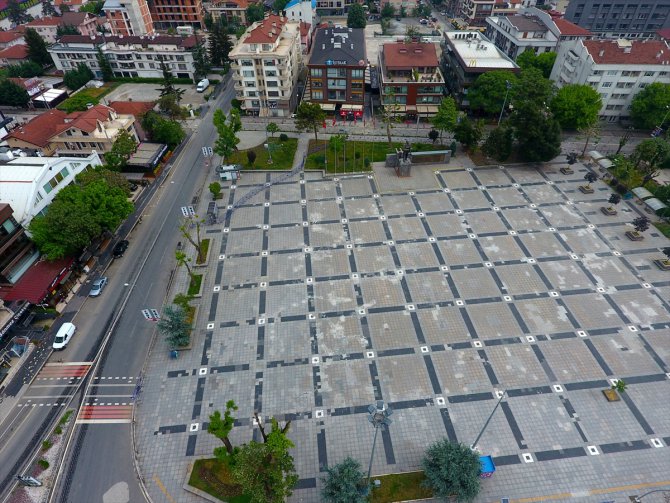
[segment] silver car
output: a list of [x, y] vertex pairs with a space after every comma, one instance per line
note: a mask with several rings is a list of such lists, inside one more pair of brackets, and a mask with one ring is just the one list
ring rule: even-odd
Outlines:
[[92, 287], [89, 294], [90, 297], [95, 297], [99, 296], [102, 292], [108, 281], [107, 277], [102, 277], [92, 282]]

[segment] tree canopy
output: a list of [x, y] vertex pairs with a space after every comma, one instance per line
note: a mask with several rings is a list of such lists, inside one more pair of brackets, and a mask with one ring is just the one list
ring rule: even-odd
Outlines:
[[93, 80], [95, 76], [88, 66], [80, 62], [75, 69], [65, 72], [63, 79], [64, 84], [71, 90], [77, 90], [82, 87], [91, 80]]
[[225, 115], [221, 109], [217, 109], [214, 114], [213, 119], [213, 123], [218, 133], [218, 137], [212, 150], [226, 160], [237, 150], [237, 145], [240, 141], [236, 134], [241, 128], [241, 124], [239, 116], [239, 111], [236, 109], [231, 109], [230, 114], [227, 120]]
[[347, 456], [342, 462], [326, 469], [326, 477], [322, 478], [323, 486], [321, 494], [324, 502], [329, 503], [365, 503], [369, 500], [362, 490], [366, 485], [365, 474], [361, 469], [359, 462]]
[[109, 152], [105, 153], [105, 158], [106, 166], [110, 169], [117, 171], [125, 167], [130, 156], [136, 151], [138, 144], [134, 136], [124, 130], [117, 135]]
[[1, 81], [0, 82], [0, 105], [20, 107], [26, 107], [30, 99], [26, 90], [21, 86], [10, 80], [6, 79]]
[[226, 19], [222, 17], [220, 21], [215, 23], [209, 37], [209, 54], [212, 65], [217, 66], [222, 66], [228, 62], [229, 54], [233, 47], [233, 45], [229, 38], [227, 26], [221, 21]]
[[554, 84], [549, 80], [543, 76], [539, 69], [533, 68], [522, 70], [510, 94], [510, 99], [514, 108], [522, 107], [525, 104], [532, 103], [539, 107], [543, 107], [549, 105], [554, 94]]
[[183, 141], [185, 137], [185, 133], [182, 126], [178, 121], [167, 119], [152, 111], [148, 111], [142, 119], [142, 126], [145, 131], [154, 142], [167, 144], [170, 149], [173, 149]]
[[52, 58], [48, 52], [46, 43], [42, 37], [32, 28], [27, 28], [24, 33], [24, 39], [26, 43], [28, 59], [37, 63], [44, 67], [53, 64]]
[[598, 121], [598, 116], [602, 105], [602, 101], [598, 92], [589, 85], [571, 84], [560, 88], [551, 101], [550, 108], [555, 117], [563, 129], [578, 130]]
[[517, 76], [511, 72], [502, 70], [496, 70], [481, 74], [468, 90], [468, 100], [470, 108], [490, 116], [495, 116], [500, 113], [502, 107], [508, 90], [507, 81], [513, 86], [517, 83]]
[[630, 117], [636, 128], [645, 129], [652, 129], [660, 125], [666, 115], [670, 106], [670, 84], [657, 82], [648, 85], [633, 97], [631, 108]]
[[503, 124], [490, 132], [482, 146], [482, 151], [488, 156], [500, 162], [502, 162], [509, 158], [513, 149], [514, 134], [513, 130], [505, 124]]
[[561, 150], [561, 132], [559, 123], [546, 107], [529, 102], [516, 108], [510, 119], [511, 124], [514, 129], [520, 155], [523, 160], [529, 162], [548, 161], [559, 155]]
[[196, 80], [198, 80], [206, 77], [210, 71], [211, 67], [210, 60], [208, 56], [207, 49], [202, 43], [198, 43], [193, 51], [194, 67], [194, 75]]
[[43, 67], [37, 63], [29, 60], [25, 60], [20, 63], [6, 67], [8, 77], [12, 77], [29, 78], [39, 76], [43, 74]]
[[349, 8], [347, 19], [347, 28], [366, 28], [366, 17], [365, 12], [361, 4], [357, 3], [352, 3]]
[[665, 139], [659, 138], [653, 138], [644, 140], [637, 145], [631, 158], [637, 168], [644, 174], [643, 185], [657, 176], [659, 167], [670, 157], [670, 145]]
[[390, 18], [394, 16], [395, 14], [395, 9], [391, 3], [387, 2], [385, 2], [382, 8], [380, 13], [382, 18]]
[[302, 102], [298, 107], [296, 113], [296, 118], [295, 122], [296, 128], [300, 131], [310, 131], [314, 133], [315, 140], [318, 140], [318, 130], [322, 127], [325, 120], [326, 114], [317, 103]]
[[100, 68], [102, 79], [106, 82], [113, 80], [114, 76], [113, 70], [110, 63], [102, 52], [98, 46], [97, 50], [96, 59]]
[[454, 138], [464, 146], [468, 150], [472, 152], [476, 150], [483, 135], [483, 127], [484, 125], [482, 120], [476, 121], [471, 120], [466, 116], [462, 116], [460, 120], [456, 125], [454, 129]]
[[218, 460], [228, 463], [236, 452], [228, 437], [234, 425], [235, 418], [231, 413], [239, 409], [233, 400], [226, 401], [226, 408], [223, 418], [218, 410], [208, 417], [210, 421], [207, 431], [223, 441], [224, 447], [218, 447], [214, 449], [214, 454]]
[[545, 78], [549, 78], [557, 56], [557, 52], [544, 52], [538, 55], [535, 54], [534, 50], [530, 48], [517, 56], [516, 62], [522, 69], [535, 68], [539, 70]]
[[454, 99], [450, 96], [442, 99], [437, 111], [435, 115], [430, 120], [431, 123], [436, 130], [439, 131], [439, 136], [441, 140], [442, 132], [448, 131], [453, 132], [456, 126], [458, 117], [458, 111]]
[[59, 38], [64, 35], [80, 35], [80, 33], [77, 27], [73, 25], [69, 24], [64, 24], [66, 25], [59, 25], [57, 28], [57, 38]]
[[80, 173], [76, 177], [76, 183], [83, 187], [85, 187], [102, 179], [110, 188], [117, 188], [123, 190], [126, 195], [130, 196], [130, 185], [127, 179], [120, 173], [116, 171], [110, 170], [102, 166], [96, 166]]
[[262, 3], [253, 3], [247, 7], [246, 11], [247, 23], [251, 24], [264, 18], [264, 11]]
[[462, 443], [452, 443], [446, 438], [433, 444], [427, 450], [422, 465], [426, 477], [425, 486], [433, 490], [435, 496], [446, 500], [452, 497], [459, 501], [473, 501], [480, 491], [480, 478], [481, 468], [478, 454]]
[[164, 335], [170, 347], [176, 349], [189, 343], [190, 338], [191, 326], [187, 319], [187, 313], [181, 306], [173, 305], [166, 305], [163, 310], [163, 313], [157, 324], [157, 328], [160, 333]]

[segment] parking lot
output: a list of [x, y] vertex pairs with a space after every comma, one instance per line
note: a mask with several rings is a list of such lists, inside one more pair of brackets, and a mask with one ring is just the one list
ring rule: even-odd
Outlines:
[[[124, 83], [119, 86], [104, 97], [105, 102], [120, 101], [156, 101], [160, 96], [160, 84], [146, 84]], [[205, 103], [204, 94], [196, 92], [196, 85], [177, 85], [174, 87], [185, 90], [181, 101], [182, 106], [190, 106], [196, 108]]]
[[[232, 398], [240, 406], [231, 439], [235, 445], [259, 435], [251, 420], [254, 410], [265, 419], [292, 420], [293, 453], [300, 481], [292, 501], [317, 502], [324, 469], [351, 455], [367, 467], [373, 434], [366, 412], [368, 404], [383, 399], [395, 410], [391, 427], [380, 435], [372, 475], [417, 470], [427, 445], [443, 437], [472, 444], [503, 391], [507, 395], [476, 446], [481, 453], [493, 455], [498, 471], [482, 483], [481, 502], [513, 497], [527, 501], [620, 501], [670, 482], [670, 418], [667, 413], [670, 364], [670, 274], [652, 265], [668, 242], [653, 226], [640, 242], [631, 241], [623, 235], [638, 214], [636, 204], [620, 203], [618, 216], [604, 216], [600, 210], [610, 195], [609, 188], [597, 181], [594, 194], [581, 194], [585, 166], [566, 176], [559, 173], [560, 163], [534, 168], [415, 167], [413, 178], [397, 179], [384, 168], [374, 174], [332, 179], [306, 172], [261, 191], [223, 220], [228, 206], [282, 173], [245, 173], [239, 185], [227, 186], [220, 206], [221, 223], [207, 227], [204, 235], [213, 240], [191, 349], [172, 361], [162, 339], [152, 352], [136, 419], [140, 468], [154, 501], [201, 501], [181, 488], [191, 461], [208, 456], [221, 442], [206, 432], [208, 416]], [[629, 384], [620, 402], [608, 403], [601, 393], [620, 377]], [[175, 295], [188, 282], [186, 271], [177, 270]]]

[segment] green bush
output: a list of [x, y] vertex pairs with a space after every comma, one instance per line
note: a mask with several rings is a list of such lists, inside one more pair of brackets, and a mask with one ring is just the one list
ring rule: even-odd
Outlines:
[[315, 157], [314, 155], [314, 160], [317, 164], [322, 165], [326, 164], [325, 163], [325, 159], [326, 159], [325, 155], [316, 155]]
[[367, 168], [369, 168], [371, 164], [371, 163], [370, 159], [366, 157], [365, 159], [364, 157], [364, 166]]
[[284, 133], [281, 133], [279, 138], [281, 142], [286, 142], [288, 139], [288, 135]]
[[49, 468], [50, 464], [49, 463], [46, 459], [41, 459], [38, 461], [38, 465], [45, 470]]
[[61, 426], [56, 426], [56, 428], [54, 430], [54, 434], [58, 435], [62, 434], [62, 430], [63, 431]]
[[355, 152], [355, 159], [360, 159], [361, 155], [361, 153], [359, 152]]
[[42, 451], [46, 451], [51, 448], [53, 444], [52, 443], [51, 441], [47, 439], [42, 442], [42, 448], [41, 446]]

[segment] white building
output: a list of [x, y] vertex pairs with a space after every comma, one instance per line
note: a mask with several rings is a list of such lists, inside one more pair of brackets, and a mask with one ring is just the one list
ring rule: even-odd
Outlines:
[[160, 63], [162, 58], [175, 77], [193, 79], [195, 70], [192, 52], [198, 41], [195, 36], [185, 37], [163, 35], [141, 36], [96, 36], [86, 37], [79, 35], [66, 35], [48, 49], [58, 70], [67, 71], [77, 67], [80, 62], [91, 68], [98, 78], [102, 76], [97, 60], [97, 50], [100, 49], [110, 64], [115, 76], [123, 77], [161, 78], [162, 74]]
[[86, 157], [14, 157], [10, 153], [9, 160], [0, 162], [0, 201], [11, 205], [14, 212], [13, 217], [26, 229], [33, 218], [43, 212], [62, 188], [73, 182], [77, 175], [88, 168], [102, 164], [101, 159], [95, 151]]
[[295, 89], [302, 60], [299, 22], [289, 22], [287, 18], [271, 14], [263, 20], [254, 23], [244, 34], [230, 53], [229, 58], [232, 62], [231, 67], [237, 99], [242, 102], [242, 108], [247, 114], [279, 117], [288, 116], [295, 107], [297, 100]]
[[589, 84], [601, 95], [603, 106], [600, 113], [600, 119], [609, 122], [628, 119], [632, 99], [641, 89], [652, 83], [670, 84], [670, 48], [666, 42], [654, 40], [634, 41], [620, 40], [575, 40], [561, 45], [550, 79], [559, 87], [569, 84]]
[[297, 22], [302, 21], [314, 26], [317, 20], [316, 10], [317, 6], [317, 0], [290, 0], [285, 7], [284, 10], [286, 17], [291, 21], [295, 21]]

